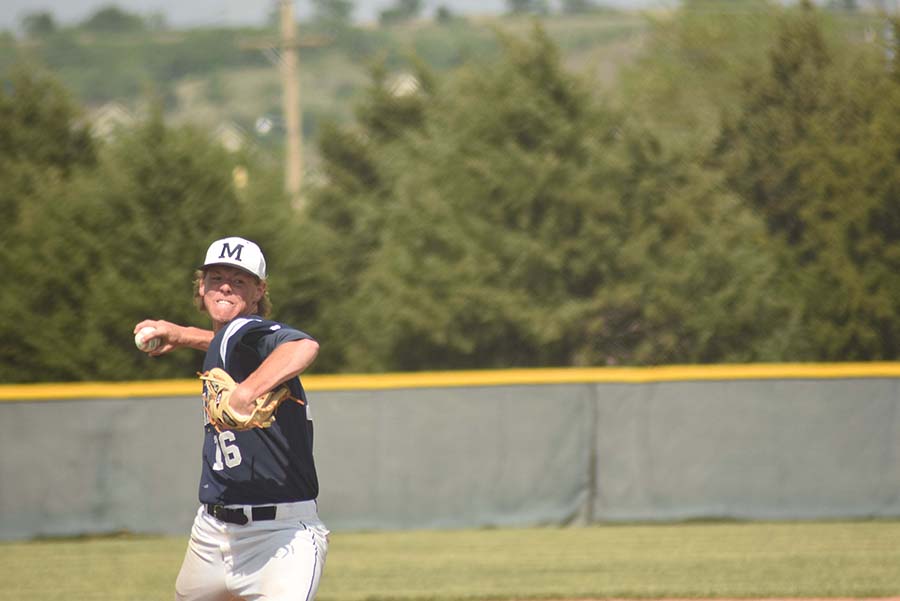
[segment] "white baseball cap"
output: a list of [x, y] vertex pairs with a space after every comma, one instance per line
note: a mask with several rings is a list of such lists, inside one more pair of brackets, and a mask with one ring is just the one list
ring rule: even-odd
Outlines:
[[267, 278], [266, 262], [262, 252], [258, 245], [248, 240], [238, 237], [230, 237], [214, 241], [207, 250], [203, 268], [214, 265], [231, 265], [242, 269], [263, 280]]

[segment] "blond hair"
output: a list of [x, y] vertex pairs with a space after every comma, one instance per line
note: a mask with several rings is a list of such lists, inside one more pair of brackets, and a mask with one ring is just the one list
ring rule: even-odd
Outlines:
[[[199, 269], [194, 272], [193, 289], [193, 301], [196, 308], [201, 312], [207, 312], [200, 292], [200, 285], [205, 275], [204, 270]], [[267, 287], [262, 298], [258, 301], [257, 306], [256, 314], [262, 317], [268, 317], [272, 311], [272, 306]], [[259, 284], [260, 279], [252, 275]]]

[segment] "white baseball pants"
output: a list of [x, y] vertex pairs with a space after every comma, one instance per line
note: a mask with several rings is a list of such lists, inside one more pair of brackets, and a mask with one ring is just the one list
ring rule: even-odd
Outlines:
[[[245, 525], [226, 523], [208, 514], [204, 507], [200, 508], [195, 518], [187, 551], [176, 584], [176, 601], [232, 601], [236, 599], [247, 601], [310, 601], [315, 598], [327, 554], [329, 532], [318, 518], [315, 501], [278, 504], [275, 520], [251, 521]], [[251, 513], [248, 505], [244, 511], [249, 517]]]

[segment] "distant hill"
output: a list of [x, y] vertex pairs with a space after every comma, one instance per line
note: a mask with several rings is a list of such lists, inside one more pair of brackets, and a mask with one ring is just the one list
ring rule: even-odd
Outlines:
[[[230, 130], [243, 131], [246, 138], [264, 148], [281, 149], [281, 89], [273, 29], [257, 27], [211, 29], [207, 28], [98, 34], [70, 27], [36, 40], [21, 38], [12, 46], [0, 46], [0, 68], [24, 60], [40, 62], [50, 68], [91, 112], [115, 102], [114, 114], [140, 115], [151, 98], [161, 99], [168, 119], [217, 130], [225, 124]], [[489, 59], [498, 49], [496, 29], [524, 35], [534, 24], [528, 17], [467, 17], [441, 24], [429, 19], [388, 27], [357, 27], [330, 37], [326, 43], [301, 49], [301, 91], [305, 140], [311, 143], [324, 120], [344, 122], [352, 118], [353, 105], [368, 82], [368, 66], [375, 57], [383, 57], [392, 77], [402, 78], [407, 67], [406, 59], [411, 51], [438, 73], [453, 69], [468, 61]], [[604, 12], [574, 17], [553, 16], [542, 20], [544, 28], [560, 47], [565, 63], [603, 87], [611, 82], [620, 67], [635, 57], [648, 22], [640, 13]], [[301, 39], [322, 38], [322, 34], [301, 26]]]
[[[141, 0], [16, 0], [4, 0], [0, 5], [0, 28], [13, 30], [18, 27], [23, 16], [38, 11], [49, 11], [62, 24], [74, 24], [82, 21], [101, 8], [112, 4], [130, 12], [146, 16], [150, 13], [160, 13], [170, 25], [177, 28], [204, 26], [226, 27], [245, 26], [259, 26], [265, 23], [275, 1], [248, 2], [243, 0]], [[507, 10], [506, 0], [424, 0], [424, 15], [432, 15], [441, 5], [455, 13], [465, 15], [499, 15]], [[375, 21], [380, 11], [394, 4], [393, 0], [355, 0], [355, 18], [360, 22]], [[598, 4], [629, 10], [652, 7], [671, 6], [675, 0], [608, 0]], [[298, 18], [307, 17], [311, 9], [309, 1], [299, 0], [295, 4]]]

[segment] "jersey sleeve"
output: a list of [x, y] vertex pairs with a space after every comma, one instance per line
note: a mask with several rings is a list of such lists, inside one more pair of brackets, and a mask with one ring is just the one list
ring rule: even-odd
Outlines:
[[257, 352], [261, 358], [265, 358], [270, 354], [279, 346], [287, 342], [302, 340], [306, 339], [315, 340], [312, 336], [304, 332], [276, 322], [270, 322], [264, 327], [256, 328], [253, 333], [255, 338], [255, 345]]

